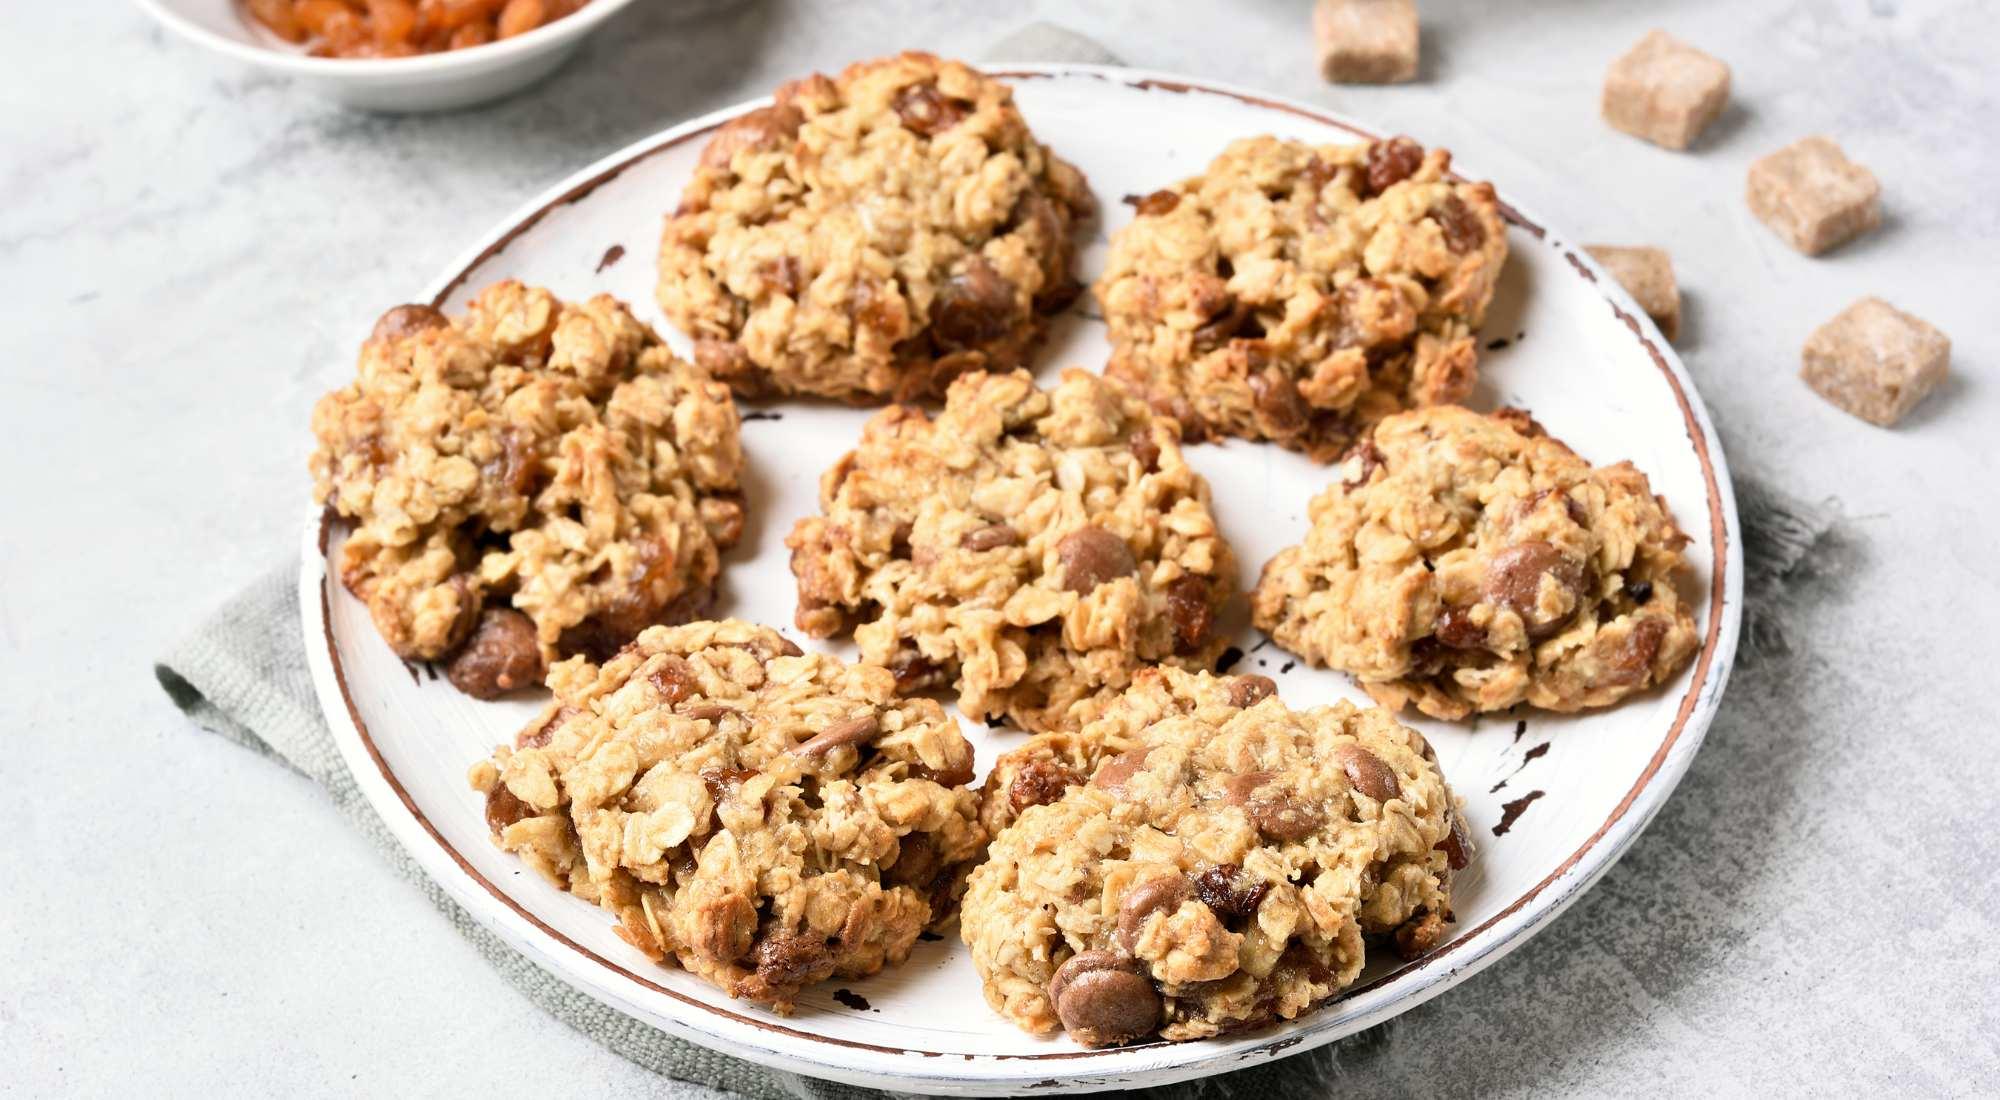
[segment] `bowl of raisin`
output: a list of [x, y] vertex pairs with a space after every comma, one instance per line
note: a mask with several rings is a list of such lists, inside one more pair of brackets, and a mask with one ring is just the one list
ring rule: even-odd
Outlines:
[[562, 66], [590, 32], [630, 4], [632, 0], [139, 0], [139, 4], [166, 26], [194, 42], [259, 69], [285, 74], [347, 106], [388, 113], [458, 109], [502, 97], [534, 84]]

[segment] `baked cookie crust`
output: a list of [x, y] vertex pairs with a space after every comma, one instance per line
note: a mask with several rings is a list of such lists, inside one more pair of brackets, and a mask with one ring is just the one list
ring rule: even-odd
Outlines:
[[572, 653], [605, 657], [649, 624], [687, 618], [707, 603], [721, 553], [738, 540], [744, 521], [738, 415], [728, 389], [674, 355], [621, 304], [607, 295], [567, 304], [545, 290], [507, 281], [488, 287], [455, 319], [427, 306], [400, 306], [385, 313], [361, 351], [356, 380], [319, 400], [311, 419], [317, 446], [310, 459], [316, 501], [355, 522], [338, 562], [342, 581], [368, 608], [383, 639], [406, 660], [453, 659], [447, 670], [462, 689], [485, 697], [541, 681], [544, 664]]
[[515, 739], [470, 770], [496, 841], [555, 884], [615, 915], [620, 937], [657, 961], [674, 963], [735, 996], [789, 1013], [800, 990], [829, 977], [861, 978], [904, 960], [921, 931], [950, 914], [966, 865], [986, 843], [976, 819], [971, 746], [936, 701], [898, 698], [889, 672], [801, 651], [774, 630], [734, 620], [651, 628], [602, 666], [574, 657], [551, 670], [555, 701]]
[[660, 251], [658, 299], [667, 316], [696, 340], [696, 359], [744, 396], [807, 393], [866, 405], [937, 397], [963, 371], [1020, 367], [1044, 332], [1045, 318], [1075, 299], [1072, 230], [1094, 207], [1082, 175], [1034, 139], [1005, 86], [960, 63], [914, 52], [853, 65], [833, 79], [819, 74], [780, 87], [774, 104], [734, 120], [714, 135], [665, 230]]
[[1208, 668], [1226, 645], [1214, 620], [1235, 589], [1234, 560], [1210, 510], [1208, 485], [1182, 458], [1175, 425], [1100, 376], [1069, 369], [1054, 390], [1040, 391], [1026, 372], [968, 374], [954, 382], [936, 419], [910, 406], [892, 406], [871, 419], [858, 446], [821, 477], [822, 515], [800, 520], [787, 539], [799, 593], [797, 626], [816, 638], [852, 632], [864, 660], [893, 669], [901, 688], [913, 691], [955, 683], [960, 707], [968, 717], [1007, 717], [1030, 731], [1073, 725], [1077, 705], [1126, 686], [1137, 668], [1158, 662]]
[[1001, 764], [1062, 760], [1090, 779], [1065, 786], [1053, 800], [1027, 806], [994, 838], [986, 861], [970, 877], [960, 924], [989, 1002], [1002, 1015], [1035, 1034], [1063, 1030], [1084, 1046], [1102, 1046], [1144, 1038], [1197, 1039], [1299, 1016], [1352, 982], [1362, 970], [1371, 936], [1411, 958], [1435, 946], [1450, 919], [1451, 877], [1470, 855], [1451, 795], [1424, 739], [1380, 709], [1361, 711], [1346, 702], [1295, 712], [1274, 696], [1263, 677], [1225, 677], [1150, 669], [1076, 736], [1043, 735]]
[[1352, 674], [1377, 701], [1394, 710], [1410, 704], [1426, 714], [1450, 720], [1525, 703], [1559, 712], [1604, 706], [1673, 677], [1698, 648], [1693, 613], [1676, 588], [1687, 540], [1642, 473], [1627, 462], [1594, 468], [1518, 409], [1487, 415], [1449, 406], [1390, 416], [1342, 464], [1337, 481], [1313, 500], [1306, 539], [1270, 560], [1252, 597], [1253, 622], [1287, 650]]
[[1130, 383], [1182, 423], [1191, 442], [1222, 434], [1267, 439], [1325, 462], [1338, 456], [1376, 420], [1406, 408], [1461, 402], [1476, 382], [1478, 329], [1507, 254], [1505, 226], [1491, 185], [1449, 179], [1450, 153], [1400, 138], [1367, 144], [1315, 146], [1265, 135], [1232, 143], [1201, 175], [1133, 201], [1137, 216], [1113, 236], [1105, 273], [1095, 287], [1114, 347], [1107, 373]]

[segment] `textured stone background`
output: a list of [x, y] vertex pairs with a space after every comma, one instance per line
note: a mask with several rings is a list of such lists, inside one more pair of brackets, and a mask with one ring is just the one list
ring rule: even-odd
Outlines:
[[[1686, 356], [1741, 476], [1818, 507], [1836, 520], [1798, 569], [1758, 594], [1759, 638], [1685, 783], [1619, 867], [1537, 939], [1458, 989], [1337, 1050], [1265, 1091], [1466, 1094], [1969, 1092], [2000, 1077], [1995, 833], [1996, 519], [1995, 279], [1999, 13], [1985, 2], [1426, 4], [1423, 82], [1390, 89], [1329, 88], [1313, 75], [1304, 3], [847, 3], [643, 1], [560, 75], [530, 95], [467, 115], [405, 119], [348, 115], [170, 39], [125, 3], [18, 5], [0, 48], [0, 652], [0, 882], [0, 1093], [414, 1092], [663, 1094], [674, 1090], [529, 1007], [297, 775], [189, 727], [154, 686], [148, 662], [214, 604], [292, 547], [305, 496], [303, 427], [311, 400], [349, 368], [351, 335], [526, 197], [579, 165], [676, 120], [762, 92], [786, 76], [909, 45], [969, 56], [1035, 17], [1090, 33], [1131, 62], [1294, 94], [1440, 143], [1584, 240], [1670, 246], [1688, 299]], [[1795, 380], [1798, 345], [1814, 325], [1864, 293], [1880, 293], [1953, 336], [1955, 380], [1897, 431], [1876, 430], [1822, 405]], [[1829, 132], [1884, 180], [1884, 230], [1819, 262], [1798, 258], [1749, 217], [1741, 201], [1744, 167], [1758, 154], [1810, 132]], [[1694, 154], [1670, 155], [1612, 132], [1595, 118], [1597, 83], [1607, 62], [1654, 24], [1693, 40], [1735, 67], [1733, 107]]]

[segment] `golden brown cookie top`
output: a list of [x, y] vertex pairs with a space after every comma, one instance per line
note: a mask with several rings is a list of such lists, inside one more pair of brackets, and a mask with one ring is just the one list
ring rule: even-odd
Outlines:
[[993, 839], [987, 861], [970, 878], [961, 928], [994, 1008], [1032, 1032], [1062, 1029], [1085, 1046], [1121, 1043], [1153, 1034], [1172, 1040], [1199, 1038], [1300, 1014], [1352, 981], [1364, 964], [1365, 936], [1394, 940], [1395, 949], [1416, 953], [1433, 946], [1449, 916], [1451, 874], [1468, 855], [1449, 791], [1422, 738], [1379, 709], [1362, 711], [1346, 703], [1295, 712], [1250, 679], [1150, 669], [1081, 733], [1079, 740], [1119, 752], [1100, 755], [1088, 778], [1049, 803], [1030, 806]]
[[1025, 372], [969, 374], [956, 380], [936, 418], [908, 406], [891, 407], [870, 420], [859, 447], [822, 476], [822, 515], [801, 519], [787, 540], [799, 586], [798, 626], [818, 637], [852, 631], [865, 659], [894, 669], [906, 690], [955, 683], [966, 715], [1010, 717], [1030, 730], [1064, 727], [1077, 703], [1124, 687], [1138, 668], [1158, 661], [1205, 668], [1226, 644], [1214, 619], [1234, 588], [1233, 560], [1210, 511], [1208, 485], [1183, 460], [1173, 424], [1098, 375], [1072, 369], [1046, 392]]
[[1335, 472], [1339, 479], [1313, 501], [1306, 540], [1271, 559], [1253, 596], [1253, 621], [1282, 645], [1312, 661], [1348, 671], [1379, 701], [1394, 708], [1410, 703], [1432, 716], [1451, 718], [1527, 703], [1559, 711], [1602, 706], [1668, 678], [1693, 655], [1697, 640], [1691, 610], [1675, 587], [1686, 539], [1642, 473], [1626, 462], [1594, 468], [1519, 410], [1490, 415], [1448, 407], [1407, 412], [1384, 420]]
[[485, 289], [457, 319], [425, 306], [400, 306], [385, 314], [362, 349], [354, 382], [325, 396], [313, 411], [315, 499], [356, 523], [340, 555], [341, 578], [367, 604], [384, 639], [405, 658], [449, 658], [477, 634], [483, 667], [452, 677], [487, 689], [540, 681], [539, 665], [569, 652], [609, 653], [641, 629], [704, 597], [718, 570], [718, 551], [736, 542], [741, 526], [739, 419], [729, 392], [700, 369], [673, 357], [657, 336], [608, 295], [566, 304], [547, 291], [508, 280]]
[[472, 771], [498, 842], [568, 889], [597, 902], [619, 918], [623, 937], [658, 960], [668, 958], [735, 995], [788, 1011], [800, 988], [829, 976], [861, 976], [902, 958], [921, 929], [948, 913], [964, 866], [985, 844], [970, 790], [972, 747], [936, 701], [898, 698], [888, 671], [803, 652], [773, 630], [733, 620], [648, 629], [602, 666], [577, 658], [556, 665], [548, 679], [556, 700], [517, 740]]
[[918, 52], [851, 65], [836, 78], [815, 75], [781, 87], [773, 105], [733, 120], [714, 135], [666, 228], [660, 254], [659, 301], [666, 315], [695, 338], [697, 359], [742, 394], [801, 393], [866, 403], [940, 396], [952, 378], [968, 370], [1019, 367], [1043, 330], [1043, 317], [1073, 299], [1071, 231], [1093, 206], [1081, 175], [1037, 142], [1014, 105], [1010, 88], [962, 64]]
[[1476, 374], [1476, 334], [1507, 253], [1504, 224], [1492, 186], [1449, 177], [1450, 154], [1400, 138], [1367, 144], [1318, 146], [1267, 136], [1233, 142], [1198, 176], [1132, 201], [1135, 218], [1114, 235], [1105, 273], [1096, 285], [1114, 347], [1109, 373], [1132, 383], [1182, 422], [1193, 439], [1222, 434], [1268, 439], [1327, 461], [1375, 421], [1400, 409], [1460, 401], [1470, 393]]
[[996, 759], [982, 788], [981, 819], [989, 834], [996, 835], [1030, 807], [1059, 801], [1069, 788], [1088, 781], [1103, 761], [1139, 746], [1146, 730], [1166, 718], [1190, 718], [1219, 728], [1240, 711], [1254, 706], [1277, 692], [1274, 680], [1259, 674], [1219, 676], [1141, 669], [1126, 690], [1107, 696], [1078, 712], [1078, 729], [1039, 734]]

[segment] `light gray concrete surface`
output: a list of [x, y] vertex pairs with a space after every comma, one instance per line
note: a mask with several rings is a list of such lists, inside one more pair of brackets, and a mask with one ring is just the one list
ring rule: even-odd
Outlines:
[[[1688, 297], [1684, 351], [1738, 469], [1843, 517], [1804, 573], [1761, 609], [1781, 613], [1793, 650], [1738, 670], [1721, 715], [1681, 789], [1620, 866], [1550, 929], [1483, 975], [1338, 1053], [1338, 1069], [1295, 1088], [1451, 1095], [1982, 1091], [2000, 1079], [1996, 861], [1996, 468], [1996, 283], [2000, 12], [1982, 2], [1426, 3], [1422, 82], [1395, 88], [1329, 88], [1314, 76], [1304, 3], [686, 3], [646, 0], [540, 90], [472, 114], [402, 119], [348, 115], [170, 39], [127, 4], [16, 4], [0, 40], [0, 679], [0, 1094], [658, 1094], [670, 1088], [548, 1019], [517, 997], [295, 774], [191, 728], [154, 686], [148, 663], [222, 597], [289, 549], [302, 511], [307, 409], [351, 364], [342, 340], [538, 188], [632, 139], [804, 72], [909, 45], [969, 56], [1034, 17], [1089, 32], [1132, 63], [1242, 83], [1325, 104], [1441, 144], [1583, 240], [1667, 245]], [[1795, 379], [1799, 343], [1820, 320], [1871, 292], [1931, 320], [1954, 338], [1954, 380], [1896, 431], [1869, 427], [1823, 405]], [[1884, 182], [1883, 230], [1819, 261], [1796, 256], [1745, 212], [1743, 172], [1754, 156], [1815, 131], [1831, 134]], [[1669, 154], [1609, 130], [1595, 114], [1603, 67], [1651, 25], [1666, 26], [1734, 66], [1733, 105], [1693, 153]]]

